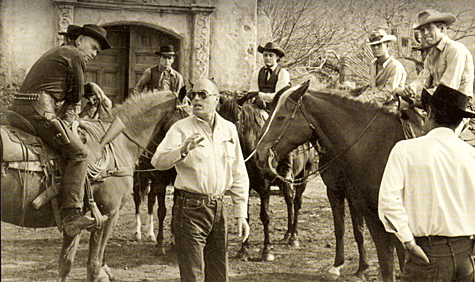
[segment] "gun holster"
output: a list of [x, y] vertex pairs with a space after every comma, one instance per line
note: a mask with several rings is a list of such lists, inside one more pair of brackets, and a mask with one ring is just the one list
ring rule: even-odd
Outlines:
[[51, 114], [45, 113], [45, 117], [46, 119], [44, 122], [44, 126], [50, 130], [51, 130], [57, 143], [62, 146], [70, 143], [70, 140], [67, 132], [65, 128], [65, 126], [66, 126], [62, 120], [55, 116]]

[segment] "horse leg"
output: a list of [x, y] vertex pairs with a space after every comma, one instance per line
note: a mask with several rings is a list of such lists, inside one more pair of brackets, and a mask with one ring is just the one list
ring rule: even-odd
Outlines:
[[260, 194], [261, 205], [260, 212], [260, 218], [263, 225], [264, 233], [264, 246], [262, 251], [261, 258], [264, 261], [274, 261], [275, 257], [272, 252], [272, 245], [271, 245], [269, 229], [270, 219], [268, 212], [269, 211], [270, 191], [270, 182], [266, 181], [265, 189], [262, 190]]
[[150, 241], [155, 244], [157, 243], [154, 231], [153, 210], [157, 198], [156, 181], [151, 180], [147, 180], [149, 185], [150, 185], [150, 189], [148, 195], [148, 199], [147, 203], [148, 207], [148, 211], [146, 223], [146, 240]]
[[289, 244], [293, 247], [298, 247], [300, 246], [298, 236], [298, 220], [300, 211], [302, 204], [302, 195], [306, 188], [306, 184], [299, 184], [301, 185], [297, 185], [296, 190], [295, 197], [293, 202], [294, 210], [294, 218], [292, 227], [291, 236], [289, 239]]
[[81, 236], [81, 233], [77, 234], [77, 235], [72, 237], [67, 235], [63, 231], [63, 241], [62, 248], [60, 253], [59, 262], [59, 273], [57, 281], [62, 281], [60, 282], [66, 281], [67, 277], [71, 270], [80, 240]]
[[377, 217], [377, 211], [374, 215], [367, 213], [365, 215], [365, 221], [368, 228], [372, 237], [377, 251], [381, 277], [384, 282], [395, 282], [394, 265], [394, 248], [393, 235], [385, 231], [385, 229], [383, 225]]
[[295, 216], [294, 211], [294, 205], [295, 193], [294, 188], [292, 184], [284, 183], [282, 183], [281, 188], [282, 186], [284, 198], [287, 208], [288, 223], [287, 230], [282, 241], [287, 242], [290, 244], [290, 239], [293, 229], [293, 224]]
[[87, 267], [87, 282], [94, 282], [99, 281], [99, 277], [102, 281], [107, 281], [111, 279], [110, 273], [110, 269], [105, 265], [103, 265], [105, 248], [115, 226], [118, 220], [119, 214], [119, 210], [118, 208], [109, 213], [109, 218], [105, 221], [102, 229], [91, 232], [90, 240], [89, 253]]
[[141, 190], [142, 184], [139, 176], [139, 172], [135, 172], [134, 175], [133, 196], [133, 198], [135, 206], [135, 231], [134, 235], [136, 241], [141, 242], [142, 238], [141, 227], [142, 224], [140, 216], [140, 208], [142, 201], [142, 195]]
[[353, 231], [354, 236], [357, 243], [359, 255], [359, 266], [355, 274], [355, 276], [359, 278], [364, 280], [364, 275], [365, 271], [369, 268], [369, 264], [368, 264], [366, 252], [364, 244], [364, 218], [362, 214], [358, 211], [351, 200], [347, 199], [348, 204], [352, 221]]
[[159, 221], [159, 227], [156, 239], [157, 243], [156, 247], [157, 249], [157, 254], [162, 254], [160, 255], [166, 254], [165, 248], [164, 245], [164, 221], [166, 216], [167, 210], [165, 201], [166, 195], [166, 190], [167, 184], [165, 184], [161, 183], [157, 188], [157, 192], [156, 198], [158, 201], [158, 207], [157, 214]]
[[327, 184], [327, 195], [331, 207], [334, 225], [336, 246], [335, 247], [335, 257], [333, 266], [327, 271], [335, 276], [340, 276], [340, 269], [343, 264], [345, 259], [344, 250], [345, 219], [345, 201], [343, 190], [337, 191], [338, 187]]

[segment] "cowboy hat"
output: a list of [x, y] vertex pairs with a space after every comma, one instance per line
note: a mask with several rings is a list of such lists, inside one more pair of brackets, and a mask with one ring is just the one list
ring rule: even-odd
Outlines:
[[374, 45], [385, 42], [396, 42], [397, 40], [396, 36], [392, 35], [388, 35], [383, 29], [376, 29], [371, 32], [366, 42], [369, 45]]
[[106, 40], [107, 32], [104, 28], [94, 24], [86, 24], [81, 27], [77, 26], [75, 26], [71, 27], [71, 30], [68, 26], [67, 35], [72, 38], [76, 38], [80, 35], [83, 35], [91, 37], [95, 39], [99, 42], [101, 46], [101, 50], [104, 50], [112, 48], [111, 47], [107, 39]]
[[278, 56], [280, 57], [284, 57], [285, 55], [285, 53], [283, 49], [279, 47], [279, 46], [277, 43], [269, 42], [267, 43], [266, 43], [264, 47], [263, 47], [259, 45], [258, 48], [258, 52], [262, 53], [265, 51], [269, 51], [274, 53]]
[[168, 45], [164, 46], [161, 46], [159, 51], [155, 51], [155, 54], [159, 56], [163, 56], [161, 55], [167, 56], [176, 55], [176, 53], [174, 51], [174, 46], [172, 45]]
[[66, 31], [61, 31], [57, 33], [60, 35], [69, 36], [73, 30], [78, 29], [76, 28], [80, 28], [80, 26], [71, 24], [69, 25], [68, 26]]
[[456, 17], [453, 14], [449, 13], [442, 13], [432, 9], [428, 9], [428, 10], [423, 11], [418, 14], [418, 24], [412, 29], [418, 29], [422, 26], [429, 23], [438, 22], [443, 22], [448, 26], [452, 24], [456, 21]]
[[424, 106], [431, 105], [439, 110], [456, 115], [458, 115], [463, 118], [475, 118], [475, 112], [467, 110], [469, 103], [470, 97], [456, 90], [442, 84], [439, 84], [435, 91], [432, 95], [425, 89], [422, 90], [421, 97], [421, 101]]

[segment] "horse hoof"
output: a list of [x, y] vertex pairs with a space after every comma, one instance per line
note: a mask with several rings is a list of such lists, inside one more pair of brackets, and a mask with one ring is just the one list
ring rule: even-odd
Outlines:
[[267, 254], [263, 254], [262, 256], [262, 260], [265, 261], [273, 261], [275, 260], [275, 256], [273, 254], [269, 253]]
[[237, 253], [235, 258], [242, 261], [248, 261], [249, 259], [249, 253], [247, 251], [239, 250]]
[[99, 272], [98, 279], [99, 282], [110, 282], [110, 278], [106, 271], [105, 271], [102, 267]]
[[339, 276], [340, 278], [340, 267], [338, 266], [332, 266], [332, 268], [331, 266], [329, 270], [328, 268], [328, 273], [329, 273], [333, 275], [337, 277], [335, 278], [336, 280]]
[[159, 255], [165, 255], [166, 253], [165, 247], [163, 246], [158, 246], [157, 244], [156, 249], [156, 254]]
[[134, 237], [135, 235], [135, 240], [140, 243], [142, 241], [142, 237], [140, 233], [136, 232], [135, 231]]
[[155, 244], [157, 243], [157, 240], [155, 236], [153, 235], [147, 235], [146, 239], [148, 239], [146, 240]]
[[289, 241], [289, 245], [292, 247], [300, 247], [300, 245], [299, 240], [295, 239], [290, 239]]
[[105, 265], [101, 268], [108, 276], [110, 281], [113, 281], [114, 280], [114, 276], [113, 276], [111, 271], [109, 267], [108, 268], [107, 264], [103, 264]]

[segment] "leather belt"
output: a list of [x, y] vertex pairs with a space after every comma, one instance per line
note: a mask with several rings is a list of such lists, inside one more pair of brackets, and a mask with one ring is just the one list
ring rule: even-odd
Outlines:
[[468, 240], [472, 239], [472, 236], [458, 236], [454, 237], [442, 236], [425, 236], [421, 237], [415, 237], [416, 243], [419, 245], [430, 245], [434, 244], [452, 242], [464, 240]]
[[56, 102], [54, 98], [49, 94], [45, 92], [38, 93], [16, 93], [14, 96], [14, 104], [28, 105], [33, 106], [40, 115], [44, 116], [46, 112], [54, 114], [55, 112], [55, 108]]
[[222, 200], [224, 199], [224, 195], [222, 194], [217, 194], [209, 195], [196, 193], [190, 192], [180, 189], [176, 189], [177, 193], [177, 195], [184, 198], [197, 199], [204, 199], [216, 201], [218, 200]]

